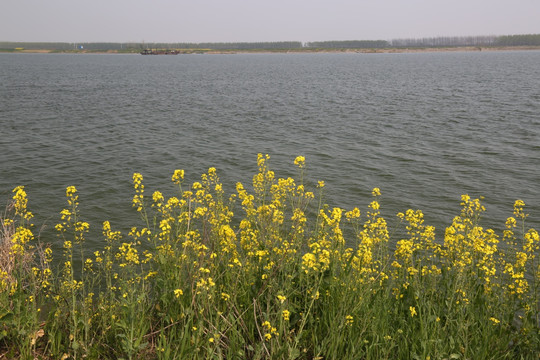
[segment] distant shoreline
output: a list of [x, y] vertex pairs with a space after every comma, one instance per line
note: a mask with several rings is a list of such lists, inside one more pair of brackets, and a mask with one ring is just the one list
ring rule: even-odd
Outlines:
[[[258, 49], [240, 50], [236, 49], [228, 50], [200, 49], [175, 49], [181, 54], [249, 54], [254, 53], [258, 54], [271, 53], [367, 53], [420, 53], [443, 52], [463, 52], [486, 51], [511, 51], [534, 50], [540, 50], [540, 46], [495, 46], [489, 47], [467, 46], [459, 46], [455, 47], [422, 47], [416, 48], [412, 47], [400, 48], [355, 48], [333, 49], [326, 48], [294, 49]], [[60, 54], [140, 54], [137, 50], [130, 51], [108, 50], [59, 50], [37, 49], [0, 49], [0, 53], [37, 53]]]

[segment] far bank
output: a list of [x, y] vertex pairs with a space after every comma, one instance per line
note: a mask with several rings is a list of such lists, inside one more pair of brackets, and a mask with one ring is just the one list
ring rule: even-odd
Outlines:
[[[540, 46], [488, 46], [484, 47], [470, 46], [458, 46], [456, 47], [401, 47], [379, 48], [341, 48], [337, 49], [331, 48], [309, 48], [287, 49], [222, 49], [218, 50], [214, 49], [165, 49], [169, 51], [174, 51], [180, 54], [223, 54], [278, 53], [382, 53], [419, 53], [442, 52], [504, 51], [540, 50]], [[34, 49], [16, 48], [14, 49], [0, 48], [0, 53], [43, 53], [56, 54], [60, 53], [69, 54], [140, 54], [141, 51], [137, 49], [115, 50], [96, 50], [76, 49], [64, 50]]]

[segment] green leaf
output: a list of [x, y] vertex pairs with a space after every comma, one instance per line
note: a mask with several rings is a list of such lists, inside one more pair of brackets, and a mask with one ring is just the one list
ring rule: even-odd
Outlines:
[[296, 348], [289, 350], [289, 359], [296, 359], [300, 357], [300, 350]]
[[7, 322], [13, 319], [14, 315], [12, 312], [7, 312], [0, 316], [0, 321], [5, 322]]

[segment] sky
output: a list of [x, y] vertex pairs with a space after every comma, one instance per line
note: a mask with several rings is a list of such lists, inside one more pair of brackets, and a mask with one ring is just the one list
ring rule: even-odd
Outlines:
[[0, 41], [35, 42], [178, 42], [189, 43], [212, 42], [323, 41], [334, 40], [384, 40], [447, 36], [503, 35], [540, 33], [540, 0], [316, 0], [69, 0], [0, 0]]

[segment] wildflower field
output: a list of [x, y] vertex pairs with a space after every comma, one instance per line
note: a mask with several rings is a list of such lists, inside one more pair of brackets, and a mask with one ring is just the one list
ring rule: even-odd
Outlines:
[[[310, 190], [304, 186], [305, 157], [295, 158], [299, 178], [277, 178], [269, 168], [269, 155], [258, 155], [258, 171], [250, 184], [236, 184], [236, 193], [227, 197], [213, 167], [196, 183], [184, 185], [184, 170], [176, 170], [171, 178], [178, 195], [167, 199], [160, 190], [146, 194], [142, 174], [133, 174], [134, 223], [129, 233], [117, 232], [109, 222], [89, 225], [78, 209], [78, 192], [72, 185], [66, 189], [66, 207], [58, 214], [57, 240], [64, 246], [57, 254], [37, 236], [24, 187], [15, 187], [9, 207], [1, 218], [0, 259], [0, 359], [454, 359], [540, 359], [540, 297], [539, 232], [526, 227], [525, 203], [518, 199], [501, 235], [480, 226], [484, 208], [480, 201], [463, 194], [460, 210], [441, 238], [436, 238], [434, 227], [424, 224], [422, 211], [409, 209], [387, 222], [380, 212], [380, 189], [372, 189], [373, 198], [366, 210], [331, 208], [321, 202], [325, 182]], [[84, 248], [90, 227], [101, 226], [103, 247], [93, 253]]]

